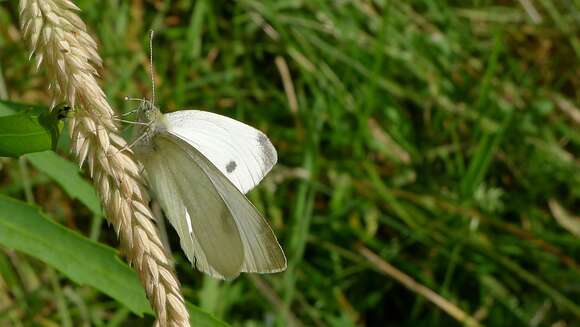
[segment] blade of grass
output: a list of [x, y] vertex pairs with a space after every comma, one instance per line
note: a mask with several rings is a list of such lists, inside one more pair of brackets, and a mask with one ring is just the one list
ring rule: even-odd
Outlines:
[[387, 262], [365, 247], [362, 246], [357, 249], [362, 255], [374, 265], [376, 269], [394, 279], [410, 290], [422, 296], [437, 306], [459, 322], [471, 327], [481, 326], [476, 320], [458, 307], [430, 289], [421, 284], [417, 283], [414, 279]]

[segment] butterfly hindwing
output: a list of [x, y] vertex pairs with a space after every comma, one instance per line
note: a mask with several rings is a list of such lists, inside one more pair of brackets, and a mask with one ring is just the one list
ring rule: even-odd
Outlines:
[[242, 264], [241, 271], [247, 272], [266, 273], [270, 273], [282, 271], [286, 268], [286, 259], [282, 250], [272, 230], [267, 222], [260, 214], [257, 210], [232, 182], [199, 151], [178, 136], [169, 136], [177, 143], [200, 168], [209, 179], [231, 214], [240, 233], [240, 236], [244, 251], [244, 259]]
[[244, 251], [238, 227], [230, 211], [210, 179], [194, 160], [191, 160], [189, 153], [176, 143], [174, 139], [164, 134], [157, 134], [153, 140], [155, 150], [139, 157], [148, 173], [148, 178], [170, 222], [179, 234], [182, 247], [190, 260], [195, 264], [197, 268], [215, 277], [228, 279], [235, 278], [241, 271], [244, 258]]

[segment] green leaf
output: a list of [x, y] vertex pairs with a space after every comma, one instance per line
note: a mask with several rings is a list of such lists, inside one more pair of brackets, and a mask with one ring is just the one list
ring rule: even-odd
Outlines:
[[63, 158], [51, 151], [28, 154], [25, 156], [37, 169], [50, 177], [54, 180], [64, 189], [67, 194], [73, 198], [77, 198], [91, 210], [95, 215], [102, 215], [100, 202], [92, 185], [83, 178], [79, 173], [79, 169], [77, 165]]
[[[120, 260], [115, 249], [93, 241], [50, 220], [37, 207], [0, 194], [0, 244], [27, 254], [40, 260], [55, 268], [72, 280], [79, 284], [91, 286], [110, 296], [124, 305], [135, 314], [141, 316], [145, 313], [152, 315], [153, 313], [147, 300], [142, 286], [136, 274], [127, 264]], [[192, 326], [211, 327], [227, 327], [228, 325], [190, 303], [186, 302]]]
[[46, 107], [22, 104], [5, 101], [0, 101], [0, 156], [9, 157], [18, 157], [23, 154], [48, 150], [55, 149], [56, 145], [64, 124], [62, 120], [64, 108], [57, 109], [50, 111]]
[[190, 325], [198, 327], [228, 327], [228, 324], [217, 319], [208, 313], [204, 312], [204, 311], [188, 302], [186, 302], [187, 309], [190, 315]]
[[72, 280], [83, 285], [90, 285], [115, 299], [140, 316], [144, 313], [152, 313], [141, 284], [135, 273], [130, 267], [120, 260], [115, 250], [111, 248], [95, 242], [50, 220], [36, 207], [0, 194], [0, 243], [5, 246], [25, 253], [42, 261], [55, 268]]

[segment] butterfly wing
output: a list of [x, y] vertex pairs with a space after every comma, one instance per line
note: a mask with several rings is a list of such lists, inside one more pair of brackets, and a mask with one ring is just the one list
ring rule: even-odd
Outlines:
[[178, 136], [193, 146], [205, 157], [244, 194], [257, 185], [276, 163], [277, 159], [277, 152], [265, 134], [252, 127], [230, 118], [209, 112], [193, 110], [183, 110], [163, 115], [167, 121], [168, 131], [173, 134]]
[[191, 160], [191, 151], [175, 142], [175, 137], [160, 133], [153, 138], [150, 151], [136, 153], [147, 171], [148, 179], [164, 210], [168, 219], [177, 232], [180, 238], [181, 245], [188, 258], [198, 269], [218, 278], [232, 279], [236, 277], [241, 271], [244, 258], [244, 249], [239, 230], [231, 211], [207, 174], [199, 165], [196, 160]]
[[[280, 272], [286, 268], [286, 258], [272, 230], [266, 220], [261, 216], [257, 210], [232, 182], [199, 151], [185, 140], [178, 136], [169, 134], [165, 136], [180, 147], [192, 160], [205, 174], [221, 198], [226, 208], [233, 218], [240, 233], [244, 256], [241, 271], [247, 272], [266, 273]], [[197, 222], [194, 217], [193, 224]]]

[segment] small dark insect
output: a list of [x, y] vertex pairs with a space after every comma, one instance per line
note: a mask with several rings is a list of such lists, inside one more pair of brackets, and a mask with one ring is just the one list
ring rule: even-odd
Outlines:
[[67, 118], [67, 114], [71, 111], [72, 108], [68, 105], [64, 105], [58, 108], [57, 107], [58, 112], [56, 116], [59, 120], [66, 118]]

